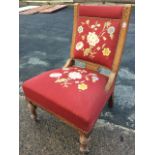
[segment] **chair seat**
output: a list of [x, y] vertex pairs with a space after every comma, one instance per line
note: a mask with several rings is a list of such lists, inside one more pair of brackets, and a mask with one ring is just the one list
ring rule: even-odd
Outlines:
[[106, 83], [107, 83], [108, 78], [105, 76], [93, 71], [73, 66], [73, 67], [59, 69], [47, 71], [24, 82], [23, 87], [24, 92], [26, 97], [37, 105], [50, 112], [54, 113], [70, 123], [76, 127], [88, 133], [92, 128], [102, 110], [111, 94], [113, 90], [113, 88], [108, 92], [103, 91]]

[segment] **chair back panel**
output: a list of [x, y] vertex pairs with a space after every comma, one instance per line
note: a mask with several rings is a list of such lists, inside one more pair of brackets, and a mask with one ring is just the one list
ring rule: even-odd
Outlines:
[[110, 69], [112, 68], [113, 62], [115, 55], [117, 44], [118, 42], [121, 25], [122, 18], [123, 6], [100, 6], [82, 5], [78, 5], [77, 10], [76, 18], [74, 30], [74, 34], [73, 57], [76, 59], [80, 59], [102, 65]]
[[122, 16], [122, 8], [124, 7], [120, 6], [97, 6], [89, 5], [91, 6], [85, 5], [80, 5], [79, 10], [79, 16], [95, 17], [105, 18], [120, 19]]

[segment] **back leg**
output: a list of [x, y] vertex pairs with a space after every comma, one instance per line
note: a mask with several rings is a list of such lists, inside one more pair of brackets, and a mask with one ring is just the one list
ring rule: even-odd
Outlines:
[[111, 108], [113, 107], [114, 103], [114, 94], [113, 92], [108, 101], [108, 107]]

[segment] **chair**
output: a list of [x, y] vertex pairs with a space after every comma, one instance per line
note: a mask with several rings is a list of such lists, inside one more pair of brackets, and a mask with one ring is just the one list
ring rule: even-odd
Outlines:
[[72, 42], [70, 56], [63, 68], [47, 71], [28, 80], [23, 83], [23, 88], [27, 102], [28, 100], [28, 107], [30, 110], [32, 119], [36, 120], [37, 118], [36, 108], [39, 107], [61, 119], [63, 121], [76, 129], [80, 135], [80, 152], [89, 152], [88, 148], [89, 136], [101, 112], [107, 103], [111, 108], [113, 105], [114, 87], [116, 78], [119, 68], [128, 27], [129, 18], [131, 10], [131, 5], [111, 6], [103, 5], [99, 6], [91, 5], [82, 5], [76, 4], [74, 7], [74, 20]]

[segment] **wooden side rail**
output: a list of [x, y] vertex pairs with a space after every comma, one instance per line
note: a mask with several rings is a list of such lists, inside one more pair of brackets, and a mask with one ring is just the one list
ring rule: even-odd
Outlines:
[[105, 91], [109, 91], [113, 84], [114, 84], [116, 77], [116, 73], [115, 72], [111, 72], [109, 76], [109, 78], [105, 87]]

